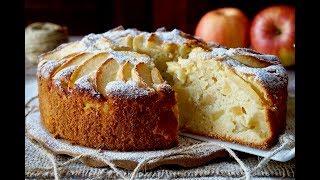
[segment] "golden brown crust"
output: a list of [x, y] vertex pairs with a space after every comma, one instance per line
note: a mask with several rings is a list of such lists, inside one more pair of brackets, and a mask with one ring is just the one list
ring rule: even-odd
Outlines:
[[44, 78], [38, 78], [39, 98], [41, 117], [46, 128], [57, 137], [69, 140], [70, 142], [88, 147], [124, 151], [132, 151], [162, 149], [171, 148], [177, 144], [178, 128], [178, 124], [176, 118], [172, 109], [175, 104], [174, 92], [165, 90], [151, 95], [142, 97], [135, 99], [130, 99], [117, 96], [111, 96], [107, 98], [101, 96], [93, 98], [92, 95], [85, 91], [71, 90], [62, 91], [49, 80]]
[[267, 95], [267, 99], [271, 102], [271, 106], [268, 107], [267, 114], [267, 121], [269, 122], [271, 135], [262, 146], [263, 149], [268, 148], [275, 144], [277, 142], [279, 135], [283, 133], [285, 129], [286, 125], [287, 99], [287, 95], [288, 95], [287, 91], [287, 87], [284, 88], [280, 89], [279, 90], [275, 92], [272, 90], [265, 88], [266, 93]]

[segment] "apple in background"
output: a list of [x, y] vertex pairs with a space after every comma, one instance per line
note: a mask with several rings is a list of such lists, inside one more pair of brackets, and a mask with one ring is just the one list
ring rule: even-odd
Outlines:
[[250, 23], [248, 19], [244, 13], [240, 10], [236, 8], [219, 8], [221, 9], [214, 10], [207, 13], [202, 17], [198, 24], [196, 28], [195, 35], [208, 42], [211, 41], [227, 47], [247, 47], [249, 42], [249, 37]]
[[290, 6], [280, 5], [266, 8], [257, 14], [253, 20], [250, 32], [251, 45], [253, 49], [259, 52], [264, 53], [276, 55], [280, 58], [281, 62], [284, 66], [290, 66], [295, 64], [295, 8]]

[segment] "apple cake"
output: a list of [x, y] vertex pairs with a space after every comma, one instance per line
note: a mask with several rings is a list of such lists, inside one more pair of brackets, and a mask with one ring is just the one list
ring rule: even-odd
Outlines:
[[178, 30], [168, 31], [162, 28], [152, 33], [119, 27], [100, 34], [89, 34], [79, 41], [64, 44], [52, 51], [41, 55], [37, 73], [38, 79], [39, 103], [40, 111], [43, 124], [55, 137], [65, 139], [73, 143], [89, 147], [125, 151], [149, 150], [170, 148], [177, 145], [178, 131], [193, 133], [260, 148], [267, 148], [271, 146], [285, 127], [285, 120], [288, 76], [276, 56], [261, 54], [246, 48], [232, 48], [228, 49], [212, 43], [208, 43]]

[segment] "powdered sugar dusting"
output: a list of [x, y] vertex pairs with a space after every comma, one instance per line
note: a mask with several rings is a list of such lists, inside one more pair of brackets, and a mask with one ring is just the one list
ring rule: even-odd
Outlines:
[[79, 42], [84, 44], [85, 50], [87, 52], [104, 51], [110, 51], [113, 47], [115, 45], [110, 42], [104, 37], [100, 34], [90, 34], [86, 36]]
[[246, 66], [240, 62], [234, 59], [229, 57], [225, 57], [223, 62], [229, 66], [234, 67], [248, 67], [248, 68], [250, 67]]
[[120, 63], [122, 63], [126, 61], [129, 61], [130, 63], [135, 65], [141, 62], [148, 64], [152, 62], [152, 59], [148, 56], [143, 54], [139, 54], [134, 52], [126, 51], [110, 51], [109, 53]]
[[[79, 42], [84, 44], [88, 51], [92, 51], [102, 49], [104, 50], [112, 47], [104, 46], [102, 45], [109, 45], [113, 44], [115, 45], [122, 46], [121, 43], [123, 39], [124, 38], [130, 35], [133, 36], [135, 36], [141, 33], [141, 32], [135, 29], [119, 30], [121, 29], [118, 30], [111, 30], [101, 34], [94, 34], [92, 33], [84, 37], [81, 41]], [[107, 42], [103, 42], [99, 44], [99, 40], [101, 40], [104, 39], [107, 41], [111, 41], [110, 44], [105, 43]]]
[[173, 91], [172, 87], [170, 86], [172, 85], [170, 85], [166, 82], [159, 84], [154, 84], [153, 87], [158, 91], [162, 90], [161, 91], [169, 92]]
[[213, 48], [211, 52], [211, 56], [215, 57], [218, 56], [222, 57], [227, 55], [228, 49], [222, 48]]
[[141, 33], [141, 31], [139, 31], [136, 29], [128, 29], [124, 30], [111, 30], [104, 33], [101, 35], [104, 37], [111, 40], [112, 41], [117, 44], [120, 43], [121, 39], [122, 38], [128, 36], [128, 35], [135, 36]]
[[92, 33], [88, 35], [83, 38], [80, 42], [84, 43], [86, 48], [89, 48], [93, 46], [96, 42], [97, 41], [102, 37], [101, 34], [94, 34]]
[[282, 66], [276, 65], [272, 65], [264, 68], [255, 68], [244, 66], [235, 66], [236, 71], [240, 72], [241, 73], [254, 75], [255, 79], [255, 80], [260, 82], [266, 86], [272, 91], [274, 91], [286, 87], [288, 83], [288, 77], [286, 71]]
[[[244, 48], [231, 48], [229, 49], [221, 47], [217, 47], [219, 48], [212, 48], [210, 52], [211, 53], [204, 53], [204, 58], [207, 59], [219, 57], [222, 57], [226, 59], [224, 60], [228, 60], [231, 58], [227, 58], [237, 55], [240, 55], [253, 57], [261, 61], [270, 62], [268, 63], [275, 64], [279, 64], [279, 60], [276, 56], [272, 55], [262, 54], [257, 52], [250, 49]], [[229, 62], [232, 63], [234, 62]]]
[[73, 65], [73, 66], [68, 67], [64, 69], [63, 69], [56, 74], [53, 78], [54, 84], [58, 86], [62, 85], [61, 84], [61, 82], [62, 80], [67, 78], [71, 76], [74, 71], [75, 71], [78, 66], [77, 65]]
[[75, 83], [74, 83], [76, 87], [76, 89], [80, 89], [79, 90], [87, 92], [96, 97], [100, 97], [100, 93], [96, 91], [94, 87], [92, 81], [91, 83], [91, 79], [89, 75], [84, 75], [86, 76], [83, 76], [75, 81]]
[[231, 48], [225, 53], [230, 56], [235, 55], [240, 55], [251, 56], [256, 58], [262, 61], [268, 62], [270, 63], [277, 64], [279, 63], [279, 59], [275, 56], [274, 55], [262, 54], [247, 48]]
[[265, 67], [261, 68], [251, 67], [245, 65], [236, 60], [233, 59], [227, 56], [223, 62], [223, 63], [235, 69], [237, 74], [242, 75], [240, 74], [250, 75], [254, 76], [254, 80], [255, 80], [261, 83], [270, 90], [273, 91], [286, 87], [288, 83], [288, 77], [286, 71], [284, 67], [278, 64], [272, 65]]
[[46, 78], [50, 77], [50, 76], [55, 69], [59, 66], [61, 65], [61, 61], [51, 60], [49, 60], [39, 66], [37, 73], [39, 77], [40, 76]]
[[200, 48], [194, 48], [189, 54], [189, 58], [194, 59], [206, 60], [213, 59], [220, 59], [226, 57], [227, 57], [227, 49], [223, 48], [212, 48], [210, 52], [206, 51], [202, 51], [204, 50]]
[[126, 81], [128, 82], [120, 81], [112, 81], [107, 84], [105, 89], [106, 89], [107, 94], [112, 95], [130, 98], [131, 99], [135, 99], [139, 97], [146, 96], [148, 96], [152, 91], [152, 89], [147, 89], [139, 87], [135, 81]]
[[181, 35], [181, 31], [180, 31], [176, 29], [175, 29], [171, 31], [158, 31], [154, 33], [162, 40], [162, 41], [172, 43], [182, 44], [186, 42], [187, 42], [187, 38], [186, 38]]

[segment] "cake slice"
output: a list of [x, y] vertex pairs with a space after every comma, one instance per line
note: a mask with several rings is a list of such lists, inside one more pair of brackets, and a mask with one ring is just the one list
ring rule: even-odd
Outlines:
[[191, 51], [188, 58], [181, 58], [176, 62], [167, 62], [168, 67], [167, 72], [173, 76], [173, 87], [178, 95], [178, 103], [180, 114], [180, 127], [182, 131], [203, 135], [257, 147], [262, 148], [267, 148], [274, 142], [277, 136], [284, 127], [285, 123], [286, 105], [287, 89], [286, 91], [287, 77], [284, 68], [280, 65], [278, 59], [274, 56], [266, 55], [262, 55], [247, 49], [233, 49], [215, 48], [210, 51], [206, 51], [200, 48], [196, 48]]

